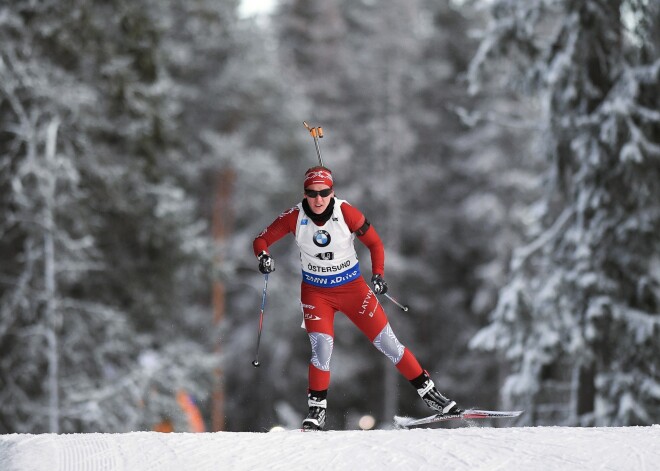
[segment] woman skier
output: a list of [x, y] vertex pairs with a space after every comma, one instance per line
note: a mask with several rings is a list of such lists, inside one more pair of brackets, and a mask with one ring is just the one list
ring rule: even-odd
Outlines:
[[[330, 361], [333, 349], [334, 329], [333, 325], [335, 312], [341, 311], [365, 334], [375, 347], [389, 358], [404, 377], [410, 381], [426, 404], [437, 413], [443, 414], [460, 412], [456, 402], [444, 397], [436, 388], [427, 371], [423, 369], [411, 351], [400, 343], [389, 324], [387, 317], [375, 294], [385, 294], [388, 288], [384, 278], [384, 248], [379, 235], [360, 211], [345, 201], [335, 197], [332, 172], [327, 167], [317, 166], [306, 170], [304, 180], [304, 200], [278, 216], [253, 242], [254, 252], [258, 259], [260, 273], [267, 274], [274, 270], [274, 261], [268, 250], [271, 245], [289, 233], [293, 234], [300, 251], [302, 268], [301, 301], [305, 327], [310, 339], [312, 352], [309, 368], [308, 403], [309, 413], [303, 421], [303, 429], [322, 430], [325, 425], [328, 389], [330, 382]], [[354, 244], [355, 236], [369, 248], [372, 265], [372, 291], [362, 277]]]

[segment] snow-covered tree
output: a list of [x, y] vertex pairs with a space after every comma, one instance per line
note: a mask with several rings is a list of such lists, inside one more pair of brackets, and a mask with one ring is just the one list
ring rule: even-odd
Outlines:
[[538, 180], [539, 159], [530, 158], [530, 131], [534, 125], [525, 120], [534, 110], [509, 93], [490, 93], [469, 94], [466, 85], [466, 71], [478, 45], [474, 32], [483, 20], [483, 13], [471, 7], [470, 2], [444, 2], [428, 1], [428, 35], [416, 75], [417, 85], [413, 103], [412, 126], [417, 135], [417, 144], [410, 158], [414, 166], [414, 185], [409, 185], [413, 206], [424, 209], [419, 217], [412, 219], [407, 229], [406, 258], [416, 262], [407, 268], [411, 288], [423, 292], [421, 308], [422, 317], [417, 328], [420, 344], [428, 346], [425, 356], [436, 369], [440, 383], [461, 402], [482, 407], [496, 407], [498, 370], [496, 357], [468, 350], [469, 339], [487, 322], [487, 313], [495, 307], [497, 291], [506, 279], [505, 272], [512, 248], [520, 238], [522, 208], [540, 195], [534, 183]]
[[236, 25], [234, 39], [236, 45], [213, 80], [203, 89], [214, 97], [214, 122], [199, 128], [203, 152], [210, 157], [207, 177], [203, 179], [203, 187], [209, 195], [217, 195], [213, 211], [218, 212], [225, 205], [223, 214], [214, 214], [215, 220], [231, 232], [216, 239], [214, 278], [223, 285], [226, 293], [225, 315], [217, 338], [224, 358], [223, 367], [228, 428], [232, 430], [261, 430], [284, 420], [277, 411], [290, 406], [297, 394], [303, 405], [305, 398], [305, 378], [307, 357], [301, 353], [308, 349], [308, 339], [300, 327], [301, 311], [297, 301], [300, 272], [296, 259], [289, 257], [286, 242], [276, 245], [272, 252], [277, 260], [277, 273], [270, 277], [266, 315], [260, 353], [264, 367], [255, 370], [250, 363], [254, 359], [263, 279], [252, 251], [252, 241], [274, 218], [301, 198], [300, 178], [310, 163], [306, 158], [315, 154], [302, 123], [307, 115], [305, 101], [288, 69], [279, 62], [277, 41], [272, 32], [249, 18]]
[[3, 212], [0, 278], [0, 344], [2, 351], [0, 425], [2, 431], [117, 431], [148, 428], [163, 415], [177, 412], [175, 396], [178, 387], [197, 393], [210, 381], [209, 334], [200, 336], [208, 322], [195, 297], [205, 274], [210, 246], [191, 191], [192, 176], [200, 172], [197, 156], [186, 155], [176, 130], [181, 126], [179, 88], [166, 69], [172, 59], [160, 42], [166, 31], [158, 21], [166, 6], [152, 2], [17, 2], [3, 8], [0, 48], [0, 112], [2, 173], [0, 191]]
[[531, 1], [499, 0], [491, 3], [492, 21], [471, 66], [471, 85], [475, 91], [484, 83], [505, 84], [540, 104], [540, 141], [549, 166], [544, 184], [544, 197], [529, 209], [529, 243], [514, 252], [509, 281], [502, 291], [490, 325], [473, 338], [473, 346], [499, 352], [511, 368], [502, 391], [506, 403], [527, 409], [527, 423], [569, 423], [611, 425], [651, 424], [659, 420], [660, 378], [657, 367], [660, 327], [660, 209], [660, 111], [660, 43], [658, 36], [660, 9], [657, 2], [643, 0]]

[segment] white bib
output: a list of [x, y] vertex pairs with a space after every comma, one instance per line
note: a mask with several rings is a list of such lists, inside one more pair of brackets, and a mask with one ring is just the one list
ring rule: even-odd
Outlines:
[[353, 242], [355, 237], [350, 231], [344, 219], [341, 206], [346, 200], [335, 199], [332, 217], [321, 227], [317, 226], [305, 213], [302, 207], [302, 202], [298, 204], [299, 211], [295, 239], [300, 249], [303, 281], [314, 286], [327, 287], [339, 286], [358, 278], [360, 274], [359, 264]]

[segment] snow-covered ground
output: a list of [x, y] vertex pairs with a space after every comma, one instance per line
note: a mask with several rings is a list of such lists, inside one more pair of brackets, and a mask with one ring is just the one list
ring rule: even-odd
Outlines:
[[660, 424], [648, 427], [591, 428], [544, 427], [432, 429], [356, 431], [243, 433], [225, 432], [199, 434], [142, 432], [115, 434], [26, 435], [22, 434], [0, 436], [0, 471], [131, 471], [154, 470], [162, 471], [247, 470], [386, 470], [535, 470], [578, 470], [647, 471], [660, 469]]

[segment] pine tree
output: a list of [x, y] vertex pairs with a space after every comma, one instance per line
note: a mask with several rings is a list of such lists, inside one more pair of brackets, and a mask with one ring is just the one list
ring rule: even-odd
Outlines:
[[407, 185], [411, 206], [422, 208], [424, 212], [410, 222], [406, 244], [406, 259], [415, 261], [408, 274], [410, 289], [421, 290], [425, 304], [417, 327], [420, 345], [429, 345], [424, 357], [435, 370], [443, 389], [459, 401], [483, 407], [496, 407], [498, 371], [496, 357], [468, 349], [469, 339], [487, 322], [487, 313], [495, 307], [497, 290], [505, 281], [506, 266], [513, 246], [521, 239], [522, 208], [540, 195], [534, 183], [538, 180], [539, 159], [527, 157], [531, 150], [529, 132], [534, 125], [525, 119], [534, 111], [510, 93], [469, 93], [465, 79], [470, 60], [479, 45], [471, 31], [483, 21], [481, 13], [466, 2], [460, 8], [452, 2], [428, 2], [428, 23], [429, 35], [422, 52], [413, 104], [412, 122], [417, 136], [417, 144], [410, 158], [415, 170], [411, 184]]
[[[174, 74], [184, 76], [187, 89], [184, 102], [191, 118], [187, 135], [196, 137], [187, 145], [191, 150], [204, 156], [204, 172], [197, 190], [201, 206], [207, 215], [218, 209], [212, 202], [216, 195], [222, 195], [224, 214], [212, 214], [231, 233], [215, 240], [213, 280], [224, 289], [223, 319], [214, 336], [214, 342], [223, 355], [222, 367], [227, 428], [233, 430], [253, 430], [273, 426], [280, 401], [287, 401], [298, 392], [304, 400], [304, 377], [306, 358], [295, 350], [309, 340], [299, 328], [300, 314], [296, 290], [300, 275], [296, 260], [281, 256], [288, 252], [286, 241], [273, 248], [277, 263], [277, 273], [271, 277], [264, 330], [260, 351], [264, 367], [256, 370], [250, 366], [254, 351], [263, 277], [259, 274], [251, 246], [252, 241], [274, 217], [300, 199], [302, 191], [297, 183], [310, 163], [306, 158], [314, 155], [302, 124], [307, 107], [289, 70], [280, 63], [278, 44], [271, 30], [258, 22], [248, 19], [208, 29], [205, 34], [192, 34], [192, 29], [203, 21], [193, 19], [202, 9], [196, 7], [181, 18], [177, 35], [171, 39], [179, 48], [183, 42], [189, 49], [188, 53], [179, 55]], [[210, 45], [221, 44], [224, 49], [212, 57], [205, 49], [207, 37]], [[208, 10], [214, 11], [214, 2], [207, 2]], [[193, 40], [180, 40], [191, 35]]]
[[16, 2], [2, 15], [0, 120], [5, 130], [1, 138], [3, 167], [0, 189], [3, 213], [0, 318], [2, 401], [0, 423], [3, 431], [118, 431], [148, 428], [163, 414], [176, 410], [175, 393], [180, 386], [199, 392], [210, 376], [211, 361], [204, 336], [199, 338], [201, 315], [194, 300], [205, 268], [204, 256], [209, 246], [190, 191], [191, 176], [200, 170], [195, 160], [186, 158], [185, 173], [180, 170], [185, 155], [175, 133], [180, 124], [176, 85], [167, 73], [168, 56], [160, 43], [164, 31], [156, 19], [163, 13], [150, 2], [71, 2]]
[[529, 423], [568, 423], [610, 425], [648, 424], [657, 422], [660, 380], [655, 364], [658, 353], [660, 279], [658, 275], [660, 214], [656, 202], [660, 200], [658, 85], [660, 81], [660, 53], [657, 30], [660, 12], [656, 2], [593, 0], [582, 2], [498, 1], [492, 5], [492, 23], [472, 64], [472, 83], [475, 88], [486, 81], [513, 84], [518, 91], [538, 95], [541, 106], [542, 143], [549, 162], [544, 196], [533, 208], [534, 222], [529, 229], [530, 243], [514, 252], [509, 281], [502, 291], [490, 325], [473, 338], [473, 346], [500, 352], [511, 369], [502, 392], [507, 403], [527, 409]]

